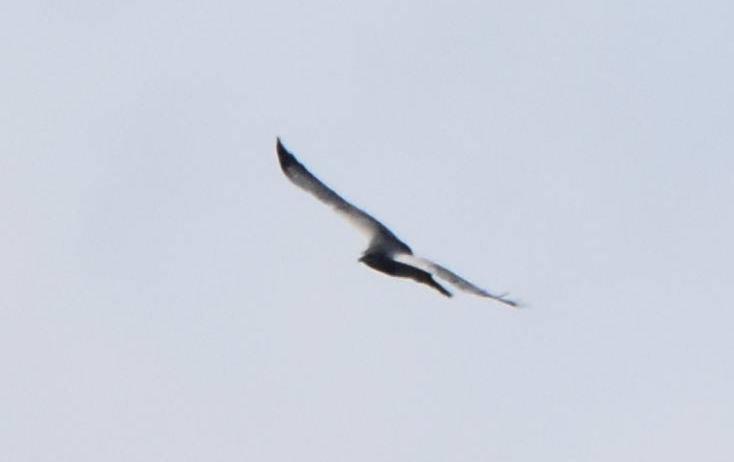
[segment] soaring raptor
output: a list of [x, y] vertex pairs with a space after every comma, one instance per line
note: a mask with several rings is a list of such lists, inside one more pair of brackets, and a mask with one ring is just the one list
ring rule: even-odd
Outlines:
[[459, 289], [472, 294], [493, 299], [511, 306], [517, 306], [516, 302], [501, 295], [495, 295], [478, 287], [442, 266], [426, 259], [415, 256], [410, 248], [385, 226], [373, 217], [345, 200], [313, 175], [286, 149], [278, 137], [277, 142], [277, 152], [281, 168], [287, 178], [297, 186], [308, 192], [343, 216], [367, 234], [370, 243], [358, 261], [376, 270], [392, 276], [408, 278], [429, 286], [450, 298], [451, 293], [435, 280], [434, 276], [444, 280]]

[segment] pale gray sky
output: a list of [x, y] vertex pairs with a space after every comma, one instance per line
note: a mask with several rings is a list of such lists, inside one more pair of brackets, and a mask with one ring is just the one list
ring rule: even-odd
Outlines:
[[[733, 460], [734, 386], [731, 289], [734, 179], [734, 7], [730, 1], [312, 2], [210, 2], [12, 2], [0, 16], [0, 153], [0, 369], [0, 459], [10, 461], [424, 461], [581, 462]], [[282, 177], [273, 151], [276, 134], [325, 182], [384, 221], [419, 254], [435, 259], [490, 290], [509, 291], [531, 306], [521, 311], [465, 294], [448, 300], [418, 284], [385, 277], [356, 262], [364, 242], [345, 222]]]

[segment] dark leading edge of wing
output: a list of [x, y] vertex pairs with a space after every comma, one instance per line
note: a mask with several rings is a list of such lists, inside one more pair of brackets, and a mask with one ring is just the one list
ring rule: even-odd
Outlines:
[[377, 229], [385, 227], [375, 219], [346, 201], [339, 195], [309, 172], [284, 146], [279, 137], [277, 140], [277, 151], [281, 168], [285, 175], [295, 184], [328, 205], [333, 207], [339, 212], [345, 213], [351, 218], [360, 218], [364, 220], [364, 224], [368, 224]]
[[399, 239], [385, 226], [372, 216], [351, 204], [309, 172], [284, 146], [278, 137], [277, 142], [277, 151], [281, 169], [289, 180], [302, 189], [308, 192], [324, 203], [332, 207], [361, 229], [370, 234], [370, 245], [401, 252], [412, 253], [409, 247]]
[[337, 211], [350, 214], [359, 214], [364, 216], [379, 225], [377, 221], [360, 210], [350, 204], [330, 188], [320, 181], [305, 168], [284, 146], [279, 137], [277, 140], [277, 151], [281, 168], [283, 172], [293, 183], [315, 196], [320, 200], [328, 205], [334, 207]]

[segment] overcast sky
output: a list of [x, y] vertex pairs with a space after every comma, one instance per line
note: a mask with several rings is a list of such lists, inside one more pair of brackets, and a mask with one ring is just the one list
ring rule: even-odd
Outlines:
[[[321, 1], [80, 1], [11, 2], [0, 16], [0, 213], [0, 459], [6, 461], [341, 461], [664, 462], [733, 460], [734, 390], [732, 274], [734, 222], [734, 7], [731, 1]], [[468, 294], [448, 299], [420, 284], [386, 277], [356, 262], [365, 243], [342, 218], [288, 182], [278, 168], [274, 147], [277, 135], [312, 171], [343, 195], [379, 218], [415, 250], [494, 292], [508, 291], [529, 306], [521, 311]]]

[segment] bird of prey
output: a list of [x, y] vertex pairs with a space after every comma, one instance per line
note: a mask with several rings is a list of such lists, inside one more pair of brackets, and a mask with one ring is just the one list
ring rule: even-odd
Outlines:
[[282, 143], [279, 137], [277, 143], [277, 153], [281, 169], [287, 178], [298, 187], [308, 192], [346, 218], [367, 235], [370, 244], [358, 260], [373, 269], [395, 277], [408, 278], [428, 286], [448, 297], [453, 295], [434, 279], [434, 275], [461, 290], [478, 296], [490, 298], [511, 306], [518, 306], [517, 302], [506, 298], [502, 295], [495, 295], [469, 282], [441, 265], [414, 255], [410, 247], [403, 242], [388, 228], [366, 212], [352, 205], [310, 173]]

